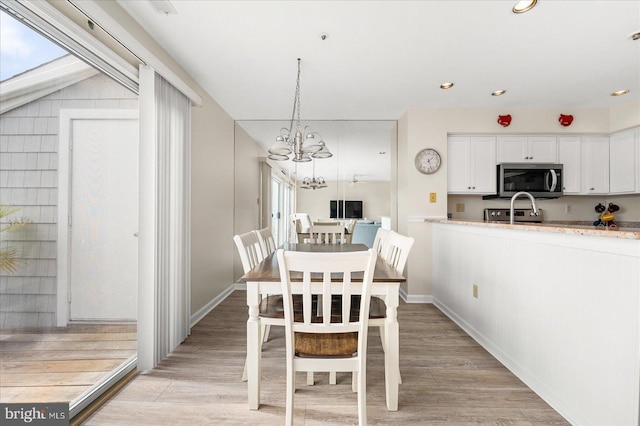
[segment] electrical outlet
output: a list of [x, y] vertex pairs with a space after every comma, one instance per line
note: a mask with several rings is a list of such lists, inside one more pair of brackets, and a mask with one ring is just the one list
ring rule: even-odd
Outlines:
[[571, 204], [567, 204], [569, 203], [565, 204], [565, 214], [571, 214], [572, 212], [572, 208]]
[[478, 287], [475, 283], [473, 286], [473, 296], [474, 298], [478, 298]]
[[435, 192], [431, 192], [429, 196], [429, 199], [430, 203], [435, 203], [436, 201], [436, 194]]
[[465, 212], [465, 204], [463, 203], [456, 203], [456, 209], [455, 211], [459, 213]]

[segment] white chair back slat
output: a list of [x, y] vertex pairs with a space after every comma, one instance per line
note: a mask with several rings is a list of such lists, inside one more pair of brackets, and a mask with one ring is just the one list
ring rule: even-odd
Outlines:
[[388, 240], [392, 231], [382, 228], [378, 228], [375, 236], [374, 241], [372, 248], [379, 254], [381, 255], [387, 250], [385, 250], [387, 246]]
[[[292, 289], [290, 277], [290, 272], [302, 272], [303, 323], [294, 322], [291, 317], [293, 331], [301, 331], [300, 326], [305, 332], [318, 333], [326, 333], [328, 325], [337, 332], [345, 332], [340, 330], [340, 326], [351, 326], [352, 331], [366, 331], [367, 315], [360, 314], [356, 321], [350, 322], [351, 300], [351, 294], [361, 294], [361, 303], [366, 302], [370, 295], [374, 268], [377, 254], [371, 249], [365, 251], [334, 253], [318, 253], [287, 251], [279, 249], [277, 253], [283, 290], [285, 310], [285, 324], [288, 324], [287, 313], [288, 308], [293, 314]], [[314, 295], [321, 295], [323, 306], [322, 312], [331, 312], [332, 295], [343, 295], [341, 311], [343, 315], [343, 323], [330, 323], [330, 315], [324, 315], [322, 323], [312, 323], [311, 319], [316, 310], [312, 303]], [[351, 281], [352, 275], [364, 273], [363, 283]], [[344, 277], [341, 282], [332, 281], [332, 275]], [[322, 278], [322, 282], [311, 281], [312, 277], [318, 280], [319, 274]], [[366, 310], [368, 313], [368, 301]]]
[[310, 234], [311, 242], [319, 244], [343, 244], [345, 240], [345, 229], [343, 225], [339, 223], [334, 224], [312, 224]]
[[262, 252], [263, 258], [265, 258], [276, 250], [275, 240], [272, 234], [270, 229], [268, 227], [255, 231], [258, 238]]

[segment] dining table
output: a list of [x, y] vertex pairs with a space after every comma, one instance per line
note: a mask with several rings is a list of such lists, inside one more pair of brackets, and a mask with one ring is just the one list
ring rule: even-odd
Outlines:
[[[246, 283], [246, 295], [248, 308], [247, 333], [247, 373], [249, 409], [256, 410], [260, 407], [261, 357], [261, 323], [259, 313], [259, 305], [263, 295], [273, 295], [282, 294], [281, 282], [276, 252], [274, 252], [241, 277], [240, 281]], [[371, 295], [382, 298], [386, 305], [385, 332], [381, 333], [383, 340], [385, 372], [385, 391], [387, 410], [398, 411], [398, 389], [400, 381], [399, 370], [399, 326], [397, 318], [397, 309], [399, 301], [399, 285], [406, 280], [402, 273], [386, 262], [378, 255], [375, 267]], [[280, 248], [287, 250], [322, 253], [333, 252], [365, 251], [369, 249], [365, 244], [313, 244], [285, 243]], [[301, 278], [292, 277], [292, 285], [301, 284]], [[354, 276], [353, 281], [358, 282], [362, 277]]]

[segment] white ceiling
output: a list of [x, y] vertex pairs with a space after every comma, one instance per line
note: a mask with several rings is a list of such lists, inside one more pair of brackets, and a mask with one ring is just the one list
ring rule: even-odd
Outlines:
[[[533, 10], [519, 16], [510, 12], [515, 0], [380, 1], [232, 1], [172, 0], [176, 14], [158, 14], [147, 1], [123, 1], [119, 3], [164, 47], [235, 120], [287, 120], [291, 117], [298, 57], [302, 59], [301, 94], [301, 120], [396, 120], [411, 107], [561, 107], [570, 113], [572, 108], [591, 107], [609, 108], [640, 99], [640, 40], [632, 41], [630, 35], [640, 31], [640, 0], [587, 0], [540, 0]], [[629, 88], [630, 93], [621, 97], [611, 97], [610, 92]], [[442, 90], [438, 86], [447, 80], [456, 83], [452, 89]], [[490, 96], [498, 88], [508, 92], [500, 97]], [[325, 135], [326, 143], [333, 149], [331, 140]], [[329, 35], [323, 42], [321, 32]], [[277, 132], [270, 135], [270, 145]]]

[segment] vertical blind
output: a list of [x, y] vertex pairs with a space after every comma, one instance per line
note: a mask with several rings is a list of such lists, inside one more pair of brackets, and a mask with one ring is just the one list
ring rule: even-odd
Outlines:
[[155, 261], [156, 272], [155, 289], [155, 365], [164, 358], [188, 336], [190, 325], [190, 273], [189, 230], [190, 182], [189, 174], [190, 166], [190, 100], [156, 72], [155, 77], [155, 103], [157, 130], [156, 135], [157, 168], [156, 193], [156, 235], [157, 239]]

